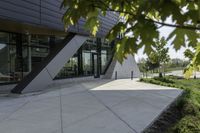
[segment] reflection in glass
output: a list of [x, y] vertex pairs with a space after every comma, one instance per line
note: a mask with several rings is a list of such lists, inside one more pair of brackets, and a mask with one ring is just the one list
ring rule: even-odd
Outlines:
[[47, 36], [31, 35], [30, 45], [31, 47], [30, 56], [31, 54], [31, 68], [33, 69], [43, 61], [45, 57], [47, 57], [50, 51], [48, 50], [50, 49], [49, 44], [49, 37]]
[[5, 44], [0, 43], [0, 82], [4, 82], [12, 80], [11, 79], [10, 72], [9, 57], [9, 47]]
[[31, 35], [31, 46], [45, 47], [49, 47], [49, 36], [39, 35]]
[[112, 57], [112, 51], [110, 47], [102, 47], [101, 54], [101, 72], [103, 73], [104, 72], [106, 68], [109, 64], [108, 64]]
[[92, 63], [93, 67], [93, 73], [95, 78], [99, 77], [98, 76], [98, 63], [97, 59], [98, 61], [97, 55], [98, 54], [94, 53], [92, 55], [92, 59], [93, 65]]
[[20, 80], [20, 75], [19, 78], [15, 71], [16, 63], [16, 46], [14, 45], [9, 45], [9, 38], [11, 43], [14, 44], [16, 43], [16, 41], [12, 41], [17, 37], [7, 34], [9, 33], [0, 32], [0, 83], [16, 81]]
[[[101, 70], [97, 70], [101, 68], [102, 75], [105, 69], [109, 64], [108, 63], [112, 57], [111, 47], [110, 47], [109, 43], [105, 42], [105, 41], [103, 42], [101, 47], [100, 48], [100, 52], [99, 49], [97, 53], [97, 50], [96, 39], [93, 38], [86, 41], [83, 45], [77, 52], [74, 57], [73, 56], [67, 64], [66, 62], [66, 64], [56, 77], [57, 78], [67, 78], [81, 76], [94, 76], [98, 77], [97, 73], [98, 74], [100, 71]], [[101, 61], [98, 61], [100, 55], [101, 59], [100, 57]], [[76, 63], [72, 63], [73, 61], [74, 59]], [[79, 60], [76, 59], [78, 59], [77, 55], [79, 55]], [[101, 67], [98, 66], [102, 65], [101, 66]], [[78, 71], [73, 71], [76, 70]], [[98, 53], [99, 52], [101, 53]]]
[[[29, 73], [48, 56], [51, 50], [54, 50], [54, 46], [61, 43], [65, 37], [59, 36], [31, 35], [12, 33], [0, 32], [0, 83], [11, 82], [17, 82], [21, 80]], [[108, 64], [109, 61], [112, 56], [111, 53], [111, 49], [108, 43], [103, 42], [101, 46], [97, 45], [96, 38], [89, 38], [85, 43], [69, 61], [65, 65], [61, 71], [57, 74], [56, 78], [63, 78], [83, 76], [91, 76], [95, 74], [100, 72], [100, 67], [102, 73]]]
[[83, 62], [83, 73], [85, 76], [93, 74], [92, 73], [92, 64], [91, 57], [91, 53], [87, 51], [83, 51], [83, 56], [82, 54], [83, 60], [82, 58]]
[[22, 52], [23, 58], [23, 76], [26, 76], [31, 70], [30, 63], [32, 62], [29, 61], [30, 59], [29, 55], [30, 56], [29, 52], [29, 48], [30, 47], [24, 46], [23, 45], [22, 50], [23, 54]]
[[34, 67], [42, 61], [49, 53], [49, 38], [48, 36], [34, 35], [25, 35], [12, 33], [0, 32], [0, 83], [11, 82], [17, 82], [19, 81], [29, 73], [32, 69]]
[[107, 55], [107, 51], [106, 50], [102, 50], [101, 53], [101, 71], [103, 72], [106, 66], [106, 64], [108, 60]]
[[0, 43], [3, 44], [7, 44], [9, 41], [9, 34], [8, 33], [0, 32]]
[[78, 59], [76, 55], [71, 58], [70, 59], [60, 71], [56, 77], [57, 78], [63, 78], [70, 77], [74, 77], [78, 76]]

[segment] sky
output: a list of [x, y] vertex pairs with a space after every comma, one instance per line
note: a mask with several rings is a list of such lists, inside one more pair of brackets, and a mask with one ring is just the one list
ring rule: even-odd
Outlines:
[[[182, 47], [180, 50], [176, 51], [174, 49], [172, 45], [171, 47], [171, 44], [172, 40], [169, 40], [166, 47], [169, 47], [169, 55], [171, 59], [175, 58], [179, 58], [185, 60], [187, 59], [184, 57], [184, 52], [186, 48]], [[170, 33], [175, 29], [170, 27], [164, 26], [163, 27], [159, 29], [160, 33], [160, 37], [162, 37], [162, 36], [166, 38], [167, 38]], [[147, 56], [143, 54], [143, 47], [142, 50], [141, 48], [135, 56], [136, 61], [138, 62], [139, 59], [143, 58], [147, 58]], [[166, 22], [170, 23], [170, 19], [169, 21]]]

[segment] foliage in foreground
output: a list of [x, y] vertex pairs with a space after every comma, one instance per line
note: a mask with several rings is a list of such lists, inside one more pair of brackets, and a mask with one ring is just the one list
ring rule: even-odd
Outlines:
[[177, 104], [177, 107], [181, 115], [181, 119], [176, 123], [175, 122], [174, 126], [167, 130], [171, 131], [169, 132], [180, 133], [199, 133], [200, 131], [200, 88], [199, 83], [200, 85], [200, 79], [190, 79], [188, 80], [180, 78], [181, 77], [167, 76], [169, 77], [160, 78], [156, 77], [151, 79], [146, 78], [142, 78], [141, 81], [144, 82], [160, 85], [164, 86], [173, 87], [179, 88], [184, 90], [184, 93], [179, 100]]
[[[195, 72], [200, 70], [200, 60], [199, 62], [200, 58], [200, 45], [198, 45], [195, 49], [196, 52], [193, 52], [189, 49], [187, 49], [184, 53], [185, 57], [189, 58], [190, 62], [190, 64], [186, 67], [184, 71], [185, 75], [185, 78], [189, 79], [192, 74], [193, 76], [193, 73], [197, 73]], [[195, 77], [196, 79], [196, 74]]]
[[[66, 11], [63, 17], [63, 21], [66, 26], [74, 25], [78, 24], [80, 19], [85, 19], [85, 27], [90, 31], [93, 36], [95, 36], [100, 28], [102, 23], [100, 21], [101, 16], [107, 16], [110, 12], [114, 12], [115, 14], [119, 14], [119, 22], [114, 25], [109, 32], [106, 38], [111, 41], [115, 39], [119, 34], [123, 35], [120, 39], [116, 40], [116, 52], [115, 56], [121, 64], [123, 60], [129, 54], [133, 54], [137, 52], [137, 50], [143, 47], [145, 52], [149, 55], [154, 49], [156, 42], [159, 38], [159, 28], [165, 26], [170, 27], [175, 29], [168, 35], [167, 40], [171, 40], [171, 42], [174, 47], [174, 49], [178, 50], [182, 47], [188, 46], [195, 49], [195, 53], [191, 63], [186, 70], [187, 72], [186, 76], [190, 75], [195, 68], [194, 67], [200, 65], [200, 43], [197, 42], [200, 38], [200, 1], [198, 0], [133, 0], [63, 0], [61, 7]], [[130, 36], [125, 36], [128, 34]]]

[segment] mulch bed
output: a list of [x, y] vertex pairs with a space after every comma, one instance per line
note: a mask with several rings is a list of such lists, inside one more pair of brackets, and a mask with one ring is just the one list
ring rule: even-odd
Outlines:
[[178, 108], [177, 109], [177, 105], [178, 104], [174, 103], [172, 105], [168, 107], [168, 109], [161, 114], [158, 119], [154, 122], [142, 132], [145, 133], [167, 133], [171, 132], [169, 130], [175, 123], [181, 119], [181, 114]]

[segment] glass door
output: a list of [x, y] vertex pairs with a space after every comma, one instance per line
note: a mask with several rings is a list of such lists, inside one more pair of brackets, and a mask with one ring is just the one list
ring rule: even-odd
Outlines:
[[97, 53], [92, 53], [92, 62], [93, 70], [94, 78], [99, 78], [100, 77], [98, 67], [98, 58]]

